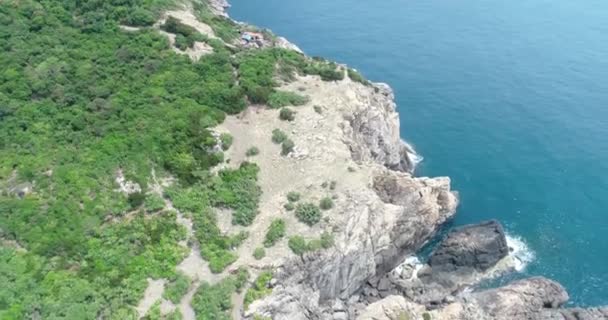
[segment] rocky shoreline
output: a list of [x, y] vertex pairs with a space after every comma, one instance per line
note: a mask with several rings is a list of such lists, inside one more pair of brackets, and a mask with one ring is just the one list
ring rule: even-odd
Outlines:
[[[435, 178], [413, 177], [414, 150], [399, 137], [399, 120], [392, 91], [387, 84], [356, 85], [356, 91], [343, 93], [348, 97], [355, 96], [352, 100], [342, 99], [345, 105], [325, 115], [338, 128], [331, 137], [350, 152], [350, 160], [358, 164], [362, 172], [369, 175], [360, 188], [355, 184], [343, 194], [346, 201], [337, 218], [334, 248], [284, 259], [275, 272], [270, 295], [251, 304], [242, 316], [252, 319], [256, 316], [290, 320], [305, 319], [506, 319], [608, 319], [608, 308], [561, 308], [568, 301], [568, 294], [560, 284], [542, 277], [520, 280], [495, 289], [475, 290], [473, 286], [484, 279], [515, 270], [502, 226], [496, 220], [453, 229], [433, 252], [425, 264], [412, 263], [413, 255], [438, 234], [439, 230], [455, 215], [459, 195], [450, 189], [450, 179], [446, 177]], [[209, 4], [217, 14], [227, 16], [224, 10], [229, 4], [223, 0], [210, 0]]]

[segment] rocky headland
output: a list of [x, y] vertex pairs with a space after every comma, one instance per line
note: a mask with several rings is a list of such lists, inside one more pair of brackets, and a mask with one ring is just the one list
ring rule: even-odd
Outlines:
[[[439, 234], [457, 211], [458, 193], [451, 190], [449, 177], [418, 177], [413, 174], [417, 157], [413, 148], [401, 139], [399, 117], [391, 88], [385, 84], [354, 81], [348, 77], [338, 81], [323, 81], [317, 76], [299, 76], [282, 83], [280, 90], [307, 95], [308, 102], [298, 107], [293, 121], [280, 121], [278, 110], [253, 105], [239, 116], [230, 116], [217, 128], [218, 132], [229, 132], [234, 138], [234, 145], [225, 153], [230, 162], [224, 166], [236, 166], [246, 159], [246, 150], [254, 143], [260, 154], [251, 160], [260, 167], [259, 183], [262, 191], [259, 214], [249, 229], [249, 236], [239, 248], [239, 258], [230, 268], [245, 266], [256, 272], [271, 269], [274, 278], [265, 285], [273, 292], [245, 306], [236, 303], [234, 318], [291, 320], [308, 319], [392, 319], [608, 319], [608, 308], [562, 308], [569, 298], [565, 289], [554, 281], [540, 277], [519, 280], [498, 288], [477, 290], [475, 285], [486, 279], [514, 271], [516, 263], [507, 242], [503, 228], [498, 221], [487, 221], [450, 230], [425, 262], [418, 261], [415, 254]], [[257, 261], [250, 254], [262, 240], [271, 220], [279, 216], [287, 222], [287, 233], [313, 238], [330, 231], [334, 239], [331, 247], [297, 255], [290, 251], [284, 242], [267, 249], [266, 257]], [[283, 209], [286, 193], [297, 189], [304, 197], [317, 201], [330, 192], [334, 203], [333, 208], [325, 213], [322, 221], [314, 227], [304, 225]], [[281, 156], [279, 146], [271, 142], [272, 129], [280, 129], [289, 134], [296, 146], [288, 156]], [[225, 16], [226, 0], [208, 1], [215, 14]], [[274, 45], [300, 52], [298, 48], [282, 37]], [[220, 222], [220, 228], [227, 233], [237, 231], [229, 224]], [[334, 185], [329, 192], [324, 184], [328, 180]]]

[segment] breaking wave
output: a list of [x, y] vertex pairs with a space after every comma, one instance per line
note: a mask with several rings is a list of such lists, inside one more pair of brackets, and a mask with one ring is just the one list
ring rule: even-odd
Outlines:
[[507, 244], [510, 250], [510, 255], [513, 259], [514, 263], [514, 267], [517, 272], [523, 271], [529, 263], [533, 261], [535, 256], [534, 252], [529, 248], [522, 238], [518, 236], [513, 236], [506, 233], [506, 238]]

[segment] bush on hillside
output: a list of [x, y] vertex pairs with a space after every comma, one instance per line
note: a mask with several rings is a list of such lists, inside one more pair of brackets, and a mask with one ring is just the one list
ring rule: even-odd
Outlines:
[[320, 209], [315, 204], [311, 203], [305, 203], [301, 204], [298, 204], [295, 211], [296, 217], [302, 222], [310, 226], [314, 225], [320, 221], [322, 215]]
[[284, 219], [274, 219], [271, 223], [267, 231], [264, 242], [264, 247], [271, 247], [276, 244], [279, 240], [285, 236], [285, 232], [286, 226]]

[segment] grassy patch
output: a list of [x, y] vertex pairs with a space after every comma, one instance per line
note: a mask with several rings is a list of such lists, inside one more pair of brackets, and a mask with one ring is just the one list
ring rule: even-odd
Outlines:
[[257, 183], [257, 174], [259, 170], [258, 166], [252, 163], [244, 162], [238, 170], [227, 169], [219, 172], [219, 179], [215, 180], [211, 187], [212, 191], [212, 204], [216, 206], [228, 207], [234, 210], [232, 223], [245, 226], [251, 225], [258, 212], [258, 206], [261, 194], [261, 190]]
[[348, 75], [351, 80], [357, 82], [361, 83], [365, 85], [370, 85], [370, 82], [363, 77], [360, 73], [355, 70], [351, 68], [349, 68], [347, 72]]
[[183, 273], [178, 272], [175, 277], [170, 280], [165, 289], [163, 293], [163, 298], [167, 299], [175, 304], [179, 303], [182, 297], [185, 295], [189, 288], [191, 283], [191, 279]]
[[153, 194], [147, 196], [144, 202], [146, 211], [149, 212], [157, 212], [161, 210], [165, 207], [165, 202], [160, 196]]
[[284, 219], [274, 219], [269, 227], [265, 236], [264, 245], [266, 247], [271, 247], [275, 245], [279, 240], [285, 236], [285, 231], [286, 225]]
[[289, 106], [300, 106], [306, 104], [309, 100], [309, 98], [305, 96], [293, 92], [285, 91], [275, 91], [269, 95], [268, 104], [270, 107], [275, 109], [284, 107]]
[[247, 309], [250, 304], [254, 301], [262, 298], [268, 296], [273, 290], [269, 288], [269, 284], [272, 279], [272, 272], [266, 271], [260, 274], [256, 279], [252, 285], [247, 291], [245, 295], [244, 302], [245, 309]]
[[231, 319], [230, 313], [232, 308], [231, 295], [240, 290], [248, 279], [248, 275], [247, 271], [243, 269], [239, 269], [237, 275], [231, 275], [214, 285], [210, 285], [208, 282], [203, 282], [195, 294], [191, 304], [195, 312], [197, 320], [227, 320]]
[[327, 232], [323, 232], [319, 239], [314, 239], [310, 241], [305, 241], [307, 240], [300, 236], [294, 236], [290, 237], [288, 242], [288, 246], [292, 251], [295, 255], [301, 255], [308, 252], [316, 251], [322, 249], [328, 249], [334, 245], [334, 238], [332, 234]]

